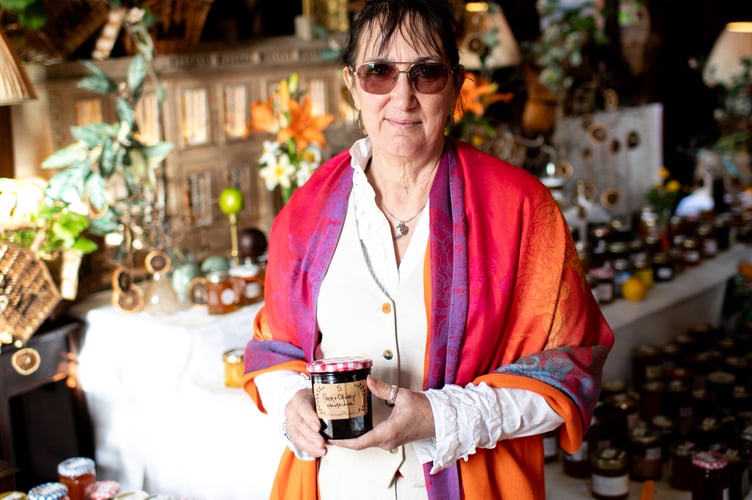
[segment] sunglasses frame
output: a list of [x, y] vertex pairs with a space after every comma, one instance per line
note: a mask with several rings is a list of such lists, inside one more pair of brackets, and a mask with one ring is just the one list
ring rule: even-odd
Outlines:
[[[385, 61], [371, 61], [362, 63], [356, 68], [348, 67], [351, 74], [358, 80], [359, 84], [364, 91], [370, 94], [377, 95], [385, 95], [392, 91], [395, 87], [400, 74], [405, 73], [413, 88], [417, 92], [426, 95], [436, 94], [441, 92], [447, 87], [450, 76], [454, 74], [459, 66], [451, 68], [440, 61], [430, 61], [407, 62]], [[391, 86], [383, 92], [373, 92], [368, 90], [362, 83], [369, 78], [360, 74], [361, 69], [370, 65], [384, 65], [389, 67], [390, 73], [394, 70], [394, 76], [391, 82]], [[446, 80], [441, 88], [431, 92], [423, 92], [418, 88], [419, 84], [420, 75], [415, 76], [411, 73], [416, 67], [424, 66], [441, 67], [446, 73]], [[406, 70], [399, 69], [398, 65], [409, 65]], [[389, 75], [386, 74], [382, 76], [385, 78]], [[380, 75], [375, 78], [383, 78]]]

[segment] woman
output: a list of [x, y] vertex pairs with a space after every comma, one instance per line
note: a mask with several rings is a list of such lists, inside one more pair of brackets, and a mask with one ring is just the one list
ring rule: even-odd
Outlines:
[[[366, 136], [319, 168], [276, 217], [271, 233], [264, 306], [254, 321], [254, 339], [247, 345], [245, 388], [260, 408], [278, 420], [290, 444], [281, 461], [272, 494], [273, 498], [470, 498], [544, 498], [542, 433], [559, 428], [562, 447], [573, 452], [579, 447], [600, 390], [600, 374], [613, 337], [584, 279], [568, 228], [548, 191], [527, 172], [444, 136], [444, 128], [465, 77], [459, 58], [451, 5], [437, 0], [370, 0], [353, 23], [344, 58], [343, 76]], [[324, 441], [305, 365], [315, 359], [354, 355], [372, 357], [373, 430], [355, 439]]]

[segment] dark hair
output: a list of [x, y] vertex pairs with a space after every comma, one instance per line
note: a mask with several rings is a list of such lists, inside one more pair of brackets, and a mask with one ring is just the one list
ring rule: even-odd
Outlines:
[[[445, 64], [452, 68], [458, 66], [460, 57], [457, 41], [458, 20], [452, 5], [447, 0], [368, 0], [363, 8], [353, 20], [348, 39], [343, 55], [344, 64], [351, 67], [356, 65], [355, 59], [364, 30], [370, 30], [369, 36], [381, 37], [380, 48], [383, 50], [396, 33], [402, 29], [406, 38], [415, 43], [432, 47], [445, 58]], [[402, 23], [408, 23], [404, 28]]]

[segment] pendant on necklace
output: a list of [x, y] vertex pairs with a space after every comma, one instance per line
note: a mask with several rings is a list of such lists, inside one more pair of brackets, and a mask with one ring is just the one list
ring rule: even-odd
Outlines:
[[400, 222], [396, 227], [395, 230], [395, 234], [394, 238], [395, 240], [400, 238], [405, 235], [409, 232], [409, 228], [404, 222]]

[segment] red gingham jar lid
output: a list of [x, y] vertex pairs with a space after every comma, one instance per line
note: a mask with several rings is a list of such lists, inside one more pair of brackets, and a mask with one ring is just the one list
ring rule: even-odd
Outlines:
[[728, 461], [723, 454], [713, 451], [702, 451], [694, 454], [692, 457], [692, 464], [697, 467], [704, 468], [702, 469], [717, 470], [722, 469], [728, 465]]
[[119, 482], [112, 480], [104, 480], [100, 481], [97, 481], [89, 485], [85, 491], [88, 499], [93, 500], [108, 500], [114, 498], [120, 491], [121, 486]]
[[308, 363], [307, 368], [310, 373], [332, 373], [353, 371], [367, 369], [372, 366], [372, 360], [368, 358], [358, 357], [339, 357], [337, 358], [331, 358], [316, 360]]

